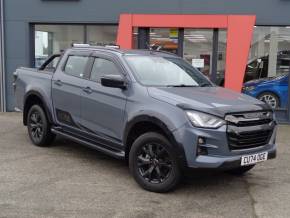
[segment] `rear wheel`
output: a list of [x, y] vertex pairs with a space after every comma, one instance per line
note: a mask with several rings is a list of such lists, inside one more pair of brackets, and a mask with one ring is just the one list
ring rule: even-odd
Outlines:
[[157, 133], [151, 132], [142, 135], [136, 139], [132, 146], [129, 156], [129, 164], [130, 170], [134, 177], [136, 181], [140, 186], [149, 191], [156, 192], [167, 192], [173, 189], [179, 182], [181, 175], [176, 158], [171, 146], [170, 142], [163, 136]]
[[44, 110], [38, 105], [33, 105], [29, 110], [27, 118], [27, 125], [29, 136], [34, 145], [41, 146], [47, 146], [51, 144], [55, 138], [55, 135], [51, 132], [50, 127], [50, 125], [45, 114]]
[[279, 97], [278, 99], [277, 95], [271, 92], [265, 92], [261, 94], [258, 97], [259, 100], [263, 101], [269, 105], [273, 108], [278, 108], [280, 104]]
[[255, 165], [250, 165], [248, 166], [243, 166], [233, 169], [227, 171], [227, 173], [234, 175], [238, 175], [239, 176], [243, 175], [247, 172], [253, 168], [254, 168]]

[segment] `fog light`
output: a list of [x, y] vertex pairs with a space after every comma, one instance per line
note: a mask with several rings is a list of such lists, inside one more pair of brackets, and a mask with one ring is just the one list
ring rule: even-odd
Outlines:
[[201, 145], [202, 145], [206, 143], [205, 138], [201, 137], [198, 137], [198, 144]]
[[198, 141], [197, 148], [197, 155], [207, 155], [208, 153], [207, 148], [204, 146], [202, 146], [206, 144], [206, 139], [202, 137], [198, 137], [197, 143]]

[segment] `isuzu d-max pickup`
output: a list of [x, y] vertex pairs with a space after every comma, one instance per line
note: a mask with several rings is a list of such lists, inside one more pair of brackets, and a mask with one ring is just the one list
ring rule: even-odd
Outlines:
[[29, 136], [33, 144], [40, 146], [49, 146], [57, 135], [65, 137], [115, 157], [127, 160], [132, 174], [138, 184], [147, 190], [157, 192], [166, 192], [176, 187], [183, 173], [191, 169], [218, 169], [236, 174], [242, 174], [254, 167], [258, 163], [276, 157], [276, 148], [275, 141], [277, 126], [272, 109], [265, 103], [249, 96], [245, 95], [213, 85], [207, 78], [180, 57], [165, 52], [148, 50], [126, 50], [103, 47], [85, 46], [77, 46], [66, 50], [64, 53], [50, 57], [39, 69], [19, 68], [14, 74], [14, 86], [17, 106], [23, 113], [23, 122], [27, 127]]

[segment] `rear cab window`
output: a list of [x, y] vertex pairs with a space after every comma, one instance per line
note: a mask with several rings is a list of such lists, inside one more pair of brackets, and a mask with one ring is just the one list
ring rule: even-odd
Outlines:
[[83, 78], [87, 63], [89, 58], [87, 56], [83, 56], [71, 55], [70, 57], [69, 55], [64, 68], [64, 73], [65, 73], [72, 76]]

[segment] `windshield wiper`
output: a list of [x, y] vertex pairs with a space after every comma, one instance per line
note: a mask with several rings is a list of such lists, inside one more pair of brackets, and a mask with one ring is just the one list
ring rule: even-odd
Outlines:
[[187, 85], [183, 84], [179, 84], [177, 85], [167, 85], [167, 87], [199, 87], [196, 85]]

